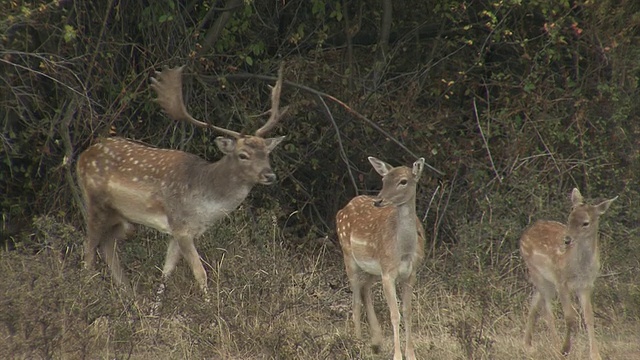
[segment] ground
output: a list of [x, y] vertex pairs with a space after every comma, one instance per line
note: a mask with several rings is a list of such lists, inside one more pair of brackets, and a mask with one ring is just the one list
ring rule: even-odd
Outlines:
[[[181, 263], [167, 285], [167, 290], [159, 315], [151, 316], [153, 289], [159, 278], [167, 238], [140, 228], [135, 237], [122, 244], [123, 259], [135, 284], [135, 295], [114, 286], [102, 262], [94, 273], [82, 269], [80, 255], [82, 232], [70, 230], [63, 237], [49, 234], [52, 241], [40, 241], [49, 245], [38, 248], [0, 252], [0, 338], [0, 357], [20, 359], [389, 359], [392, 352], [392, 337], [387, 309], [378, 284], [375, 295], [376, 309], [385, 331], [385, 342], [380, 354], [374, 354], [368, 344], [368, 326], [363, 324], [365, 340], [354, 338], [351, 320], [351, 296], [339, 248], [331, 238], [300, 241], [290, 240], [267, 220], [253, 223], [241, 215], [220, 224], [199, 241], [199, 248], [209, 275], [211, 302], [205, 302], [186, 264]], [[446, 250], [435, 248], [419, 272], [413, 300], [414, 312], [413, 320], [416, 352], [419, 359], [588, 359], [588, 344], [584, 328], [578, 333], [572, 353], [567, 357], [561, 356], [543, 322], [539, 321], [532, 349], [522, 347], [522, 336], [531, 288], [516, 256], [511, 266], [500, 269], [466, 269], [454, 271]], [[610, 303], [611, 279], [603, 276], [599, 281], [594, 300], [596, 312], [596, 332], [604, 359], [640, 359], [639, 324], [627, 315], [624, 301], [618, 308]]]

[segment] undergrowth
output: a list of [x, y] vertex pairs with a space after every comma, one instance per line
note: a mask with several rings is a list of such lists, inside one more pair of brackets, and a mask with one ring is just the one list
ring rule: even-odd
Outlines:
[[[297, 252], [300, 241], [285, 237], [269, 211], [249, 211], [244, 207], [215, 226], [197, 243], [209, 276], [211, 302], [205, 302], [186, 264], [181, 263], [170, 279], [159, 315], [151, 316], [152, 289], [159, 279], [167, 238], [142, 228], [133, 238], [119, 245], [123, 260], [136, 286], [134, 295], [112, 285], [107, 268], [100, 262], [99, 271], [92, 273], [81, 268], [80, 255], [81, 233], [52, 218], [38, 219], [38, 242], [47, 245], [34, 252], [32, 248], [0, 253], [0, 338], [0, 356], [20, 359], [157, 359], [207, 358], [215, 359], [385, 359], [391, 354], [392, 346], [388, 311], [379, 285], [375, 289], [375, 306], [385, 332], [385, 346], [380, 354], [374, 354], [368, 344], [368, 326], [364, 325], [364, 340], [355, 339], [351, 319], [351, 297], [339, 249], [331, 240], [307, 239], [306, 242], [318, 241], [313, 251]], [[535, 334], [536, 350], [528, 353], [521, 347], [521, 335], [531, 291], [517, 255], [491, 256], [490, 246], [461, 242], [437, 248], [438, 256], [428, 258], [418, 274], [418, 282], [414, 294], [414, 330], [417, 355], [422, 359], [497, 359], [557, 357], [544, 325], [539, 325]], [[595, 295], [596, 327], [605, 354], [613, 360], [640, 353], [640, 349], [631, 331], [637, 327], [640, 292], [630, 271], [632, 263], [612, 259], [621, 255], [618, 249], [614, 254], [604, 250], [604, 276], [597, 282]], [[473, 232], [499, 240], [507, 227], [516, 237], [519, 230], [513, 223], [497, 222], [492, 228], [470, 223], [459, 228], [459, 237], [472, 238]], [[580, 331], [571, 359], [579, 359], [587, 353], [586, 335]], [[603, 226], [603, 243], [605, 248], [620, 232]], [[629, 249], [638, 247], [630, 240]]]

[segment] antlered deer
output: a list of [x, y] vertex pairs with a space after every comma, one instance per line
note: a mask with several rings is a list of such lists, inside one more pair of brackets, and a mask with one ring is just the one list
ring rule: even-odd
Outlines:
[[336, 214], [336, 226], [353, 295], [353, 318], [356, 336], [361, 339], [360, 313], [363, 299], [372, 336], [372, 346], [377, 352], [382, 342], [382, 332], [373, 307], [371, 288], [375, 280], [381, 277], [384, 295], [389, 308], [394, 337], [394, 360], [401, 360], [399, 327], [400, 313], [398, 307], [396, 291], [396, 279], [404, 281], [402, 299], [406, 341], [405, 354], [407, 359], [415, 359], [413, 344], [411, 337], [411, 298], [416, 278], [416, 271], [424, 257], [424, 246], [425, 236], [423, 227], [416, 215], [416, 186], [424, 166], [424, 158], [417, 160], [411, 169], [405, 166], [395, 167], [373, 157], [368, 157], [374, 168], [383, 178], [383, 188], [376, 197], [362, 195], [354, 198]]
[[525, 345], [530, 347], [532, 334], [538, 311], [542, 309], [546, 320], [556, 339], [559, 339], [552, 310], [551, 303], [557, 292], [561, 303], [566, 323], [566, 333], [562, 349], [562, 354], [567, 355], [571, 348], [571, 334], [576, 332], [578, 315], [572, 304], [571, 298], [574, 292], [577, 294], [582, 310], [588, 333], [591, 359], [601, 359], [594, 334], [594, 319], [591, 298], [595, 280], [598, 276], [600, 268], [598, 242], [599, 219], [607, 210], [617, 197], [594, 205], [585, 204], [579, 190], [574, 188], [571, 195], [572, 209], [569, 215], [567, 225], [552, 221], [537, 221], [524, 232], [520, 240], [520, 250], [528, 269], [530, 278], [535, 288], [527, 321], [524, 339]]
[[286, 109], [279, 111], [279, 101], [282, 84], [282, 67], [271, 95], [272, 105], [269, 119], [253, 136], [245, 135], [196, 120], [186, 110], [182, 95], [182, 71], [184, 67], [156, 71], [157, 78], [152, 78], [151, 88], [159, 95], [156, 100], [167, 114], [176, 121], [186, 121], [198, 126], [213, 129], [230, 137], [216, 137], [215, 142], [224, 155], [219, 161], [210, 163], [192, 154], [180, 151], [155, 148], [120, 138], [106, 138], [90, 147], [80, 155], [77, 165], [77, 175], [87, 209], [87, 235], [84, 246], [84, 260], [86, 268], [93, 268], [97, 249], [101, 250], [116, 283], [127, 284], [126, 278], [115, 250], [116, 241], [124, 238], [132, 223], [141, 224], [171, 235], [162, 274], [163, 283], [172, 272], [182, 256], [187, 261], [200, 287], [206, 295], [207, 289], [207, 276], [194, 244], [194, 238], [204, 233], [214, 222], [237, 208], [255, 184], [271, 185], [276, 181], [276, 176], [270, 167], [269, 154], [285, 137], [265, 138], [265, 134], [274, 127]]

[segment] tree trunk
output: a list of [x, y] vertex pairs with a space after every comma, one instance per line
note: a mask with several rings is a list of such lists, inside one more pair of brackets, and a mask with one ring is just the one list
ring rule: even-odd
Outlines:
[[214, 11], [220, 11], [221, 13], [211, 27], [207, 31], [199, 53], [202, 54], [208, 51], [216, 42], [219, 38], [223, 30], [235, 11], [241, 8], [244, 4], [244, 0], [227, 0], [223, 9], [212, 8], [203, 20], [203, 22], [213, 16]]

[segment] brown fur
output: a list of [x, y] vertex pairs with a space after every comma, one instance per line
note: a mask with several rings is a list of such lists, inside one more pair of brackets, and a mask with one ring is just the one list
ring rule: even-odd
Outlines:
[[[279, 110], [279, 99], [283, 81], [283, 71], [281, 66], [276, 84], [272, 90], [270, 118], [252, 137], [196, 120], [187, 112], [182, 95], [182, 66], [156, 73], [157, 78], [151, 78], [151, 88], [158, 96], [155, 100], [172, 119], [215, 130], [232, 138], [218, 137], [214, 141], [224, 155], [218, 162], [210, 163], [194, 155], [180, 151], [155, 148], [136, 142], [119, 138], [104, 139], [83, 152], [78, 159], [77, 174], [87, 209], [87, 237], [85, 241], [85, 267], [94, 267], [96, 250], [100, 248], [116, 282], [122, 284], [127, 282], [115, 249], [116, 240], [125, 238], [132, 223], [142, 224], [173, 236], [170, 241], [163, 269], [163, 281], [157, 295], [164, 293], [164, 280], [172, 273], [181, 256], [188, 262], [197, 281], [206, 295], [207, 289], [207, 276], [194, 243], [194, 238], [200, 235], [217, 220], [237, 208], [255, 184], [271, 185], [277, 179], [269, 164], [269, 154], [285, 137], [264, 138], [265, 133], [275, 126], [284, 112]], [[158, 298], [154, 308], [160, 304]]]
[[93, 145], [80, 155], [77, 165], [77, 175], [88, 213], [87, 236], [85, 243], [85, 266], [90, 269], [94, 266], [96, 250], [100, 249], [111, 270], [113, 278], [118, 284], [127, 283], [126, 278], [115, 250], [116, 240], [124, 239], [132, 223], [142, 224], [173, 236], [169, 244], [163, 271], [163, 280], [170, 276], [181, 256], [187, 260], [202, 290], [206, 292], [207, 276], [194, 244], [194, 238], [200, 235], [217, 220], [235, 209], [244, 199], [255, 184], [272, 184], [276, 178], [269, 164], [269, 153], [284, 137], [265, 139], [253, 136], [247, 136], [237, 139], [217, 138], [215, 142], [225, 155], [218, 162], [210, 163], [194, 155], [180, 151], [155, 148], [121, 138], [107, 138]]
[[385, 296], [390, 312], [394, 336], [394, 360], [403, 359], [400, 349], [399, 326], [400, 313], [398, 308], [395, 283], [397, 279], [404, 281], [402, 298], [406, 340], [405, 355], [408, 359], [415, 359], [411, 333], [411, 298], [417, 269], [421, 264], [424, 257], [424, 246], [425, 236], [423, 227], [416, 215], [415, 202], [417, 182], [423, 169], [424, 158], [415, 162], [412, 170], [404, 166], [394, 168], [379, 160], [369, 157], [370, 162], [383, 177], [383, 188], [377, 197], [363, 196], [354, 197], [336, 216], [336, 224], [338, 236], [343, 252], [346, 269], [353, 293], [353, 317], [356, 336], [361, 339], [360, 311], [363, 299], [372, 335], [372, 345], [375, 351], [381, 346], [382, 332], [373, 307], [371, 288], [375, 280], [381, 277]]
[[595, 205], [584, 204], [582, 196], [577, 188], [572, 190], [572, 210], [569, 216], [567, 225], [552, 221], [537, 221], [524, 232], [520, 240], [520, 250], [529, 271], [530, 278], [535, 288], [525, 332], [525, 346], [531, 346], [531, 338], [538, 311], [542, 308], [546, 320], [556, 339], [559, 338], [555, 326], [555, 322], [551, 307], [552, 299], [558, 294], [563, 308], [567, 329], [562, 349], [563, 354], [568, 354], [571, 348], [571, 336], [577, 328], [577, 314], [571, 303], [571, 295], [575, 292], [579, 298], [588, 332], [591, 359], [601, 359], [594, 334], [594, 320], [591, 299], [594, 283], [599, 273], [600, 267], [598, 243], [598, 232], [599, 218], [609, 207], [614, 198]]

